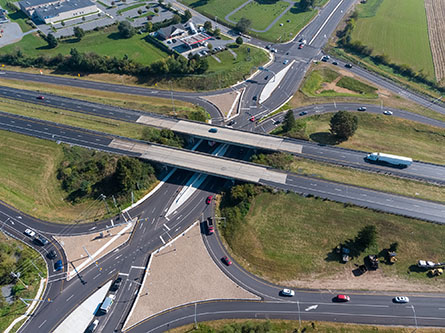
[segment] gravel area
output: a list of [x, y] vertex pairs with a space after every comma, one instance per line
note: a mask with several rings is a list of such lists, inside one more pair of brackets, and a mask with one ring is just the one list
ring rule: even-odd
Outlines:
[[121, 231], [128, 226], [126, 225], [122, 225], [106, 230], [108, 231], [103, 231], [103, 237], [101, 237], [100, 232], [76, 236], [63, 236], [55, 237], [57, 241], [61, 244], [65, 252], [69, 264], [68, 267], [68, 276], [75, 271], [74, 270], [73, 266], [77, 268], [78, 272], [92, 264], [90, 263], [80, 269], [78, 267], [87, 260], [88, 256], [83, 248], [87, 249], [88, 253], [93, 256], [96, 252], [106, 244], [114, 237], [116, 236], [114, 241], [101, 251], [95, 258], [97, 260], [115, 249], [127, 241], [131, 234], [134, 227], [131, 227], [120, 235], [115, 236]]
[[242, 91], [238, 90], [239, 91], [233, 91], [226, 93], [217, 95], [202, 97], [205, 99], [214, 104], [223, 113], [226, 118], [232, 108], [231, 116], [234, 116], [238, 110], [238, 106], [240, 98]]
[[227, 277], [218, 267], [206, 250], [202, 237], [199, 224], [195, 224], [185, 235], [179, 237], [171, 246], [167, 246], [152, 257], [151, 264], [144, 280], [143, 286], [138, 296], [130, 317], [127, 321], [125, 329], [153, 315], [174, 307], [192, 302], [216, 299], [259, 299], [258, 297], [240, 287]]

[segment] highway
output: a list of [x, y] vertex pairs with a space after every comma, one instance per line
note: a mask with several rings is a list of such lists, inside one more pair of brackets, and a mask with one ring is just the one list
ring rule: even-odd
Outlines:
[[[8, 98], [92, 115], [173, 130], [175, 132], [209, 140], [244, 146], [250, 148], [284, 152], [311, 159], [360, 169], [368, 171], [389, 174], [400, 177], [440, 184], [445, 184], [445, 166], [417, 161], [407, 169], [398, 169], [393, 167], [368, 163], [364, 158], [369, 152], [358, 151], [331, 146], [325, 146], [312, 142], [268, 135], [264, 133], [275, 129], [277, 120], [282, 121], [284, 114], [279, 114], [261, 123], [254, 132], [244, 130], [178, 119], [151, 113], [95, 103], [76, 99], [46, 94], [44, 100], [35, 99], [38, 95], [32, 91], [4, 87], [0, 87], [0, 94]], [[328, 112], [334, 112], [338, 110], [355, 110], [363, 104], [349, 103], [340, 103], [335, 105], [327, 104], [303, 107], [293, 111], [298, 118], [300, 112], [307, 112], [307, 116]], [[445, 128], [445, 123], [437, 120], [403, 110], [389, 109], [394, 112], [394, 116], [438, 127]], [[366, 105], [367, 112], [381, 114], [382, 110], [377, 105]], [[218, 128], [218, 133], [209, 132], [209, 128]]]

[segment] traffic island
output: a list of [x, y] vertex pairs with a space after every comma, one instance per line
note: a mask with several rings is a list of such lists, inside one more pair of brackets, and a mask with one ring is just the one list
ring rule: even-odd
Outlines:
[[223, 273], [209, 255], [203, 241], [199, 224], [195, 223], [190, 229], [152, 255], [144, 281], [133, 308], [124, 326], [124, 331], [147, 318], [167, 310], [183, 305], [201, 301], [232, 299], [242, 299], [259, 300], [260, 298], [237, 285]]
[[240, 101], [240, 97], [243, 95], [244, 89], [238, 90], [233, 90], [229, 92], [222, 94], [206, 96], [202, 98], [208, 101], [217, 107], [221, 112], [224, 116], [225, 120], [231, 118], [239, 114]]

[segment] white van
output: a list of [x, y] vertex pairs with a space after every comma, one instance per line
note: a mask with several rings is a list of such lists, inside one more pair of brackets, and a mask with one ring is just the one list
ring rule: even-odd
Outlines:
[[101, 311], [105, 313], [109, 313], [108, 312], [112, 305], [115, 298], [115, 295], [111, 294], [109, 294], [105, 299], [102, 304], [100, 308]]

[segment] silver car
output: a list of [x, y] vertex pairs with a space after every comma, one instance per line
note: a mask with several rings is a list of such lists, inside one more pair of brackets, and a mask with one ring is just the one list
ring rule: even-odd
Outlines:
[[295, 295], [295, 291], [290, 289], [284, 289], [279, 293], [283, 296], [293, 297]]
[[405, 296], [398, 296], [393, 299], [395, 303], [409, 303], [409, 298]]

